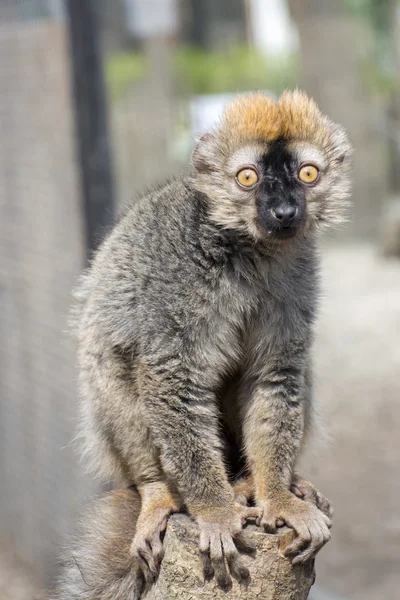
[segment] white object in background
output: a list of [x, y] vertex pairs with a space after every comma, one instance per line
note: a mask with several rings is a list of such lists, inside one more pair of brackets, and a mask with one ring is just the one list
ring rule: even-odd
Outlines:
[[128, 31], [133, 35], [142, 38], [157, 36], [167, 36], [172, 35], [178, 30], [179, 18], [177, 0], [124, 0], [126, 11]]
[[65, 8], [63, 0], [48, 0], [49, 9], [49, 13], [52, 18], [56, 20], [63, 20], [65, 16]]
[[[200, 135], [205, 132], [210, 131], [218, 122], [222, 114], [224, 107], [235, 94], [231, 93], [226, 93], [224, 94], [204, 95], [194, 96], [191, 100], [189, 105], [191, 134], [195, 137]], [[262, 90], [266, 93], [276, 100], [276, 95], [268, 90]]]
[[217, 123], [227, 102], [232, 98], [233, 94], [216, 94], [214, 95], [200, 95], [192, 98], [189, 105], [191, 134], [196, 137], [212, 129]]
[[261, 52], [265, 54], [277, 54], [294, 50], [298, 47], [298, 35], [295, 27], [290, 17], [289, 9], [286, 0], [248, 0], [250, 7], [249, 16], [253, 42], [255, 47]]

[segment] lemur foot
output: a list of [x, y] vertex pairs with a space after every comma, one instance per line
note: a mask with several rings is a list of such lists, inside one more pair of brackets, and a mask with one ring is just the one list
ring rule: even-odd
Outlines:
[[[290, 491], [299, 498], [300, 498], [314, 505], [320, 510], [331, 520], [334, 513], [333, 508], [329, 500], [325, 497], [314, 487], [312, 483], [297, 475], [293, 475]], [[237, 480], [233, 486], [235, 497], [235, 501], [244, 506], [246, 506], [254, 496], [253, 480], [251, 476]]]
[[277, 498], [267, 499], [257, 503], [262, 512], [262, 517], [257, 520], [256, 524], [262, 526], [268, 533], [275, 533], [278, 527], [282, 522], [296, 532], [296, 538], [284, 549], [284, 555], [292, 558], [292, 564], [303, 563], [313, 558], [316, 554], [331, 538], [329, 530], [332, 524], [330, 518], [314, 504], [299, 498], [289, 492], [286, 492]]
[[152, 583], [157, 576], [164, 553], [162, 538], [167, 526], [168, 517], [173, 513], [178, 511], [179, 507], [176, 501], [171, 494], [166, 484], [162, 482], [149, 483], [139, 487], [139, 491], [142, 502], [142, 506], [137, 523], [136, 532], [131, 545], [131, 554], [138, 558], [140, 567], [147, 582]]
[[320, 510], [330, 519], [332, 519], [334, 512], [334, 510], [329, 500], [325, 497], [308, 481], [294, 474], [290, 490], [293, 494], [309, 503], [313, 504]]
[[137, 557], [145, 578], [147, 582], [153, 582], [157, 576], [160, 564], [164, 555], [164, 550], [162, 540], [162, 535], [166, 529], [168, 517], [172, 511], [166, 508], [159, 508], [150, 513], [139, 517], [137, 525], [137, 530], [131, 545], [131, 553]]
[[249, 571], [241, 562], [239, 550], [252, 553], [255, 549], [253, 543], [248, 540], [242, 529], [244, 523], [249, 519], [255, 519], [259, 514], [258, 509], [253, 509], [236, 504], [232, 507], [209, 508], [199, 513], [196, 516], [200, 531], [200, 540], [199, 545], [202, 558], [205, 577], [209, 579], [215, 575], [216, 581], [223, 589], [231, 585], [231, 575], [239, 581], [246, 580], [249, 576]]

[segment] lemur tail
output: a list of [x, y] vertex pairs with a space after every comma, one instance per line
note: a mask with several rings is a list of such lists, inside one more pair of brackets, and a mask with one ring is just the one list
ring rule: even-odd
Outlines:
[[130, 554], [130, 548], [135, 532], [136, 524], [140, 509], [140, 497], [133, 489], [120, 489], [105, 494], [89, 505], [82, 519], [79, 533], [72, 542], [65, 553], [62, 570], [52, 593], [48, 595], [48, 600], [139, 600], [144, 586], [143, 577], [136, 559]]

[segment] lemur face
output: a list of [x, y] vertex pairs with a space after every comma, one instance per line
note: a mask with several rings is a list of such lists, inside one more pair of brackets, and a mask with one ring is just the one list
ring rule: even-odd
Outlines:
[[257, 239], [279, 241], [293, 238], [301, 232], [305, 233], [314, 226], [337, 223], [343, 220], [349, 186], [348, 175], [349, 158], [351, 149], [344, 130], [330, 121], [320, 113], [314, 102], [301, 92], [286, 92], [277, 103], [264, 94], [255, 94], [239, 97], [227, 106], [219, 128], [214, 133], [205, 135], [197, 146], [194, 155], [198, 186], [210, 199], [210, 211], [212, 218], [222, 226], [244, 231]]

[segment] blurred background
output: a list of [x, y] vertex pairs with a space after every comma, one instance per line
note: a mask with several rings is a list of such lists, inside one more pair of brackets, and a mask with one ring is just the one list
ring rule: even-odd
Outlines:
[[333, 539], [317, 559], [317, 580], [312, 600], [398, 600], [400, 585], [400, 470], [400, 309], [400, 0], [100, 0], [0, 0], [0, 600], [27, 598], [51, 581], [57, 563], [58, 547], [75, 522], [82, 501], [99, 489], [97, 484], [84, 474], [71, 443], [76, 423], [75, 344], [67, 329], [67, 317], [76, 278], [121, 207], [150, 185], [185, 170], [195, 137], [214, 123], [231, 93], [262, 88], [277, 96], [286, 87], [300, 86], [315, 98], [326, 113], [346, 126], [356, 150], [354, 161], [354, 206], [348, 227], [328, 240], [323, 250], [323, 294], [315, 353], [316, 393], [327, 439], [305, 457], [302, 470], [332, 501], [336, 509]]

